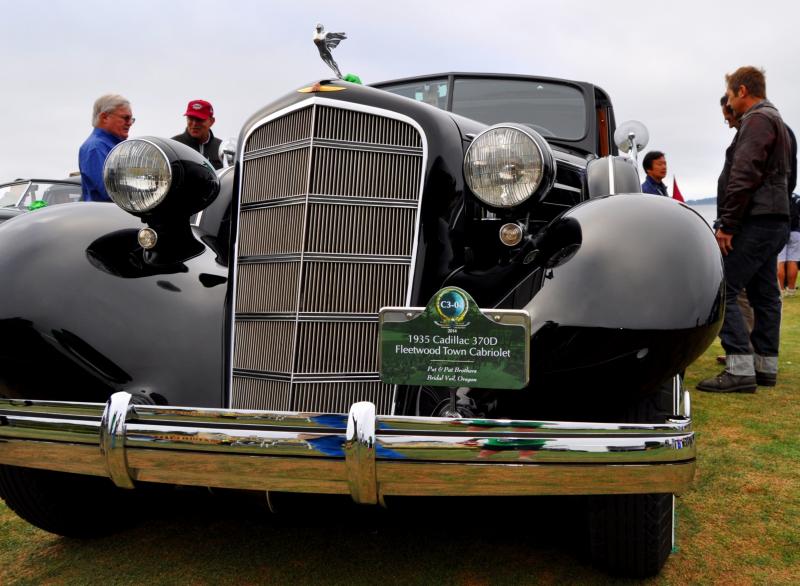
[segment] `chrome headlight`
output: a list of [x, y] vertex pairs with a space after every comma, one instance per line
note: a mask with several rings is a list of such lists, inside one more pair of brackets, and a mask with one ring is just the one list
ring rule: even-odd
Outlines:
[[501, 124], [490, 128], [476, 137], [467, 149], [464, 162], [464, 173], [468, 186], [481, 202], [491, 207], [507, 209], [522, 205], [538, 192], [540, 200], [553, 184], [555, 173], [555, 165], [550, 147], [538, 133], [521, 125]]
[[188, 225], [188, 220], [191, 215], [207, 207], [218, 196], [220, 185], [216, 172], [210, 162], [192, 148], [172, 140], [155, 137], [142, 137], [121, 142], [110, 152], [105, 162], [103, 176], [106, 189], [113, 202], [129, 213], [143, 218], [147, 223], [161, 225], [177, 221]]
[[172, 184], [172, 171], [169, 158], [162, 149], [152, 142], [140, 139], [131, 139], [118, 144], [109, 154], [105, 163], [103, 176], [106, 189], [110, 197], [118, 206], [131, 213], [141, 213], [150, 211], [161, 203], [166, 196]]

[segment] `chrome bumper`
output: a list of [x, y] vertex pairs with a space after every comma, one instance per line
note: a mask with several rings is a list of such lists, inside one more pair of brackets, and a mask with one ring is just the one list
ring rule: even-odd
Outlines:
[[130, 404], [130, 394], [117, 392], [106, 404], [0, 400], [0, 464], [13, 465], [108, 477], [119, 487], [133, 488], [137, 481], [243, 489], [315, 493], [350, 494], [358, 503], [376, 503], [391, 495], [442, 496], [679, 493], [691, 484], [695, 467], [695, 442], [690, 418], [677, 417], [664, 424], [611, 424], [377, 416], [372, 402], [354, 404], [347, 415], [147, 406]]

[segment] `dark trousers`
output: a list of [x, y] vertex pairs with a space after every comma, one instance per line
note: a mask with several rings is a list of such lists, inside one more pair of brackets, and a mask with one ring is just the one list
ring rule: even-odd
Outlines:
[[[722, 345], [727, 355], [749, 355], [753, 353], [766, 357], [778, 355], [779, 346], [781, 311], [781, 299], [777, 279], [777, 256], [788, 237], [788, 221], [770, 217], [751, 217], [744, 221], [740, 232], [734, 236], [732, 243], [733, 249], [724, 259], [724, 267], [726, 284], [725, 305], [725, 316], [720, 335]], [[750, 334], [736, 299], [744, 287], [754, 314], [754, 326]]]

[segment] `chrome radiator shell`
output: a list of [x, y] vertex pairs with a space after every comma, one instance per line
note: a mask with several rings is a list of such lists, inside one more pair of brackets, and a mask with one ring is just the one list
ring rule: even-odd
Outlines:
[[229, 405], [233, 408], [315, 411], [346, 413], [355, 401], [373, 402], [379, 414], [393, 414], [395, 387], [381, 383], [378, 371], [378, 311], [384, 306], [409, 304], [419, 228], [419, 213], [426, 161], [426, 144], [423, 130], [413, 119], [388, 111], [315, 96], [256, 122], [245, 136], [239, 157], [241, 171], [234, 276], [234, 311]]

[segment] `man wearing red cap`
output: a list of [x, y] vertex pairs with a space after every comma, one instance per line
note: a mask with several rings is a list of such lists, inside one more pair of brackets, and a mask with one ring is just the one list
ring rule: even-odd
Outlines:
[[214, 137], [211, 128], [215, 121], [213, 106], [206, 100], [192, 100], [188, 104], [185, 114], [188, 128], [182, 133], [171, 138], [175, 140], [189, 146], [208, 159], [215, 169], [221, 169], [223, 165], [219, 155], [221, 140]]

